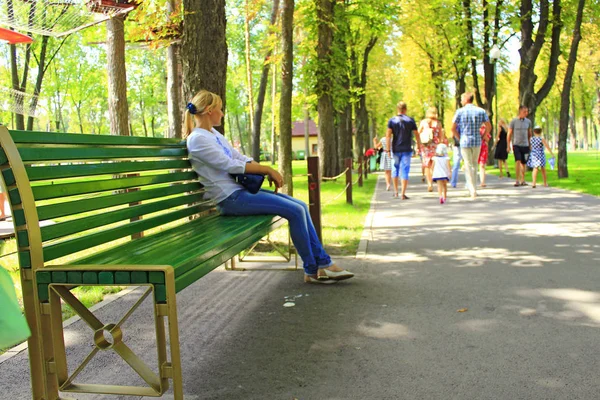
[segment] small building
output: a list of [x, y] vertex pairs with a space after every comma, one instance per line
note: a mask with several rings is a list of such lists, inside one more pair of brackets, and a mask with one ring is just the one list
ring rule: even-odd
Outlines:
[[[305, 158], [300, 155], [305, 153], [305, 122], [303, 121], [294, 121], [292, 129], [292, 150], [297, 158]], [[308, 120], [309, 136], [309, 149], [310, 153], [309, 156], [318, 156], [318, 128], [314, 120]]]

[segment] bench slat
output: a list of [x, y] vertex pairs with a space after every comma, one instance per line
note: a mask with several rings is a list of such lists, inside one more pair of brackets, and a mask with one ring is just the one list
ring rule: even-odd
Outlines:
[[238, 217], [224, 217], [217, 215], [210, 215], [190, 222], [184, 225], [180, 226], [142, 238], [96, 255], [72, 262], [75, 264], [109, 265], [113, 264], [146, 265], [150, 262], [157, 265], [172, 265], [175, 270], [177, 291], [181, 290], [258, 240], [278, 225], [285, 221], [280, 217], [262, 215]]
[[158, 216], [128, 223], [129, 224], [69, 240], [55, 244], [44, 246], [43, 251], [43, 256], [45, 262], [106, 243], [137, 233], [194, 215], [202, 210], [202, 206], [193, 206], [188, 208], [171, 212]]
[[174, 138], [153, 138], [130, 136], [96, 135], [92, 134], [57, 133], [51, 132], [25, 131], [11, 130], [11, 136], [15, 143], [48, 144], [75, 144], [98, 145], [117, 145], [121, 146], [126, 145], [163, 146], [169, 146], [178, 147], [182, 145], [183, 140]]
[[184, 181], [190, 181], [198, 179], [194, 171], [187, 172], [167, 173], [155, 175], [114, 179], [99, 180], [70, 183], [45, 185], [32, 187], [33, 194], [36, 201], [97, 192], [112, 190], [119, 190], [157, 184]]
[[[87, 230], [142, 216], [153, 213], [188, 204], [202, 202], [202, 198], [203, 194], [198, 193], [191, 195], [185, 195], [141, 205], [138, 205], [87, 217], [46, 226], [41, 228], [42, 238], [43, 241], [51, 240]], [[205, 208], [208, 209], [212, 205], [206, 203]]]
[[203, 188], [198, 182], [190, 182], [188, 183], [176, 184], [154, 189], [142, 189], [137, 191], [115, 194], [103, 195], [90, 198], [82, 199], [37, 207], [39, 220], [45, 220], [92, 211], [145, 200], [188, 192], [197, 192]]
[[248, 235], [243, 239], [237, 238], [229, 243], [229, 246], [222, 252], [204, 260], [201, 264], [195, 264], [195, 260], [188, 263], [190, 265], [186, 268], [186, 272], [181, 272], [185, 268], [181, 268], [175, 282], [175, 290], [178, 292], [184, 289], [217, 267], [249, 247], [254, 243], [259, 240], [285, 221], [281, 218], [273, 219], [270, 224], [264, 224], [252, 230], [252, 233]]
[[204, 259], [225, 251], [231, 241], [234, 241], [253, 231], [264, 224], [270, 224], [274, 217], [262, 215], [258, 216], [228, 217], [215, 215], [196, 219], [192, 222], [165, 232], [161, 232], [135, 241], [135, 243], [127, 244], [114, 251], [107, 252], [103, 260], [93, 256], [93, 263], [108, 264], [130, 263], [143, 265], [151, 260], [158, 264], [170, 265], [174, 267], [176, 277], [180, 274], [185, 273], [189, 268], [193, 268]]
[[111, 174], [121, 174], [125, 173], [149, 171], [153, 170], [186, 169], [191, 168], [188, 160], [162, 160], [160, 161], [143, 161], [135, 162], [131, 161], [117, 162], [108, 162], [88, 164], [63, 165], [53, 166], [48, 165], [38, 166], [29, 166], [25, 168], [31, 181], [88, 176]]
[[142, 147], [138, 148], [118, 147], [111, 148], [99, 147], [74, 147], [64, 148], [60, 147], [56, 148], [52, 147], [22, 147], [18, 149], [23, 162], [57, 161], [68, 160], [97, 160], [149, 158], [182, 157], [187, 157], [187, 151], [185, 147], [173, 148], [162, 148]]

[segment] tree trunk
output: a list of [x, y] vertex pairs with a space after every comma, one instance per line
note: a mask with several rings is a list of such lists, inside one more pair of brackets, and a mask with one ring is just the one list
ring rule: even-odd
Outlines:
[[294, 0], [283, 0], [282, 19], [282, 58], [281, 69], [282, 83], [281, 88], [279, 129], [280, 135], [279, 141], [280, 145], [279, 150], [279, 172], [283, 175], [284, 184], [282, 188], [283, 192], [291, 196], [293, 195], [292, 166], [292, 106], [293, 84], [293, 17], [295, 5]]
[[466, 75], [462, 74], [455, 79], [456, 92], [455, 93], [455, 109], [458, 109], [462, 107], [461, 100], [461, 95], [466, 92], [466, 83], [465, 76]]
[[[23, 91], [26, 89], [22, 88], [19, 82], [18, 70], [17, 57], [17, 49], [16, 45], [10, 45], [10, 53], [11, 75], [12, 87], [14, 90]], [[18, 113], [14, 113], [15, 117], [15, 124], [17, 130], [25, 130], [25, 122], [23, 114]], [[24, 74], [26, 74], [28, 70], [28, 57], [30, 45], [27, 45], [26, 55], [25, 60], [24, 67]], [[19, 96], [15, 96], [14, 100], [16, 107], [23, 106], [23, 99]]]
[[317, 11], [318, 41], [317, 47], [318, 65], [316, 73], [316, 91], [318, 98], [319, 130], [318, 152], [320, 158], [319, 162], [321, 175], [326, 177], [334, 175], [336, 168], [329, 155], [336, 151], [334, 144], [334, 111], [332, 95], [332, 89], [334, 85], [332, 81], [331, 72], [333, 68], [332, 56], [333, 30], [334, 10], [335, 0], [315, 0]]
[[[219, 95], [223, 101], [225, 110], [226, 92], [227, 55], [226, 30], [225, 0], [182, 0], [185, 11], [181, 57], [183, 68], [183, 91], [185, 99], [191, 99], [200, 89], [206, 89]], [[223, 132], [223, 126], [215, 128]]]
[[588, 134], [589, 131], [588, 126], [588, 113], [590, 102], [586, 98], [585, 83], [584, 85], [583, 79], [581, 75], [579, 75], [580, 91], [581, 95], [582, 113], [582, 134], [583, 148], [588, 151], [589, 147]]
[[572, 96], [570, 100], [571, 104], [570, 103], [571, 110], [571, 114], [569, 118], [570, 144], [570, 149], [574, 151], [577, 149], [577, 140], [576, 117], [576, 104], [575, 100]]
[[124, 16], [117, 16], [107, 20], [107, 54], [108, 76], [108, 105], [111, 135], [118, 135], [129, 136], [127, 89], [126, 76], [125, 53], [124, 22]]
[[48, 47], [49, 37], [47, 36], [42, 36], [42, 40], [39, 59], [39, 64], [37, 70], [37, 76], [35, 85], [33, 93], [34, 97], [32, 99], [31, 104], [28, 105], [30, 113], [27, 120], [27, 127], [26, 129], [30, 131], [33, 130], [34, 119], [33, 112], [34, 114], [37, 107], [38, 96], [41, 92], [42, 87], [42, 83], [47, 69], [46, 62], [46, 56]]
[[[252, 128], [254, 124], [253, 120], [254, 114], [253, 82], [252, 77], [252, 70], [250, 52], [250, 30], [249, 26], [250, 18], [249, 1], [245, 0], [245, 13], [244, 26], [245, 48], [246, 78], [248, 98], [248, 103], [250, 123], [250, 127]], [[260, 160], [260, 141], [254, 142], [254, 138], [251, 136], [252, 150], [253, 148], [253, 157], [257, 157], [256, 160]], [[256, 148], [256, 153], [254, 150]]]
[[271, 160], [271, 165], [274, 165], [276, 162], [277, 147], [276, 132], [276, 105], [277, 83], [277, 67], [274, 63], [272, 71], [271, 97]]
[[370, 144], [366, 142], [369, 136], [368, 129], [368, 113], [366, 103], [366, 92], [368, 60], [370, 52], [377, 42], [377, 37], [371, 37], [371, 38], [364, 51], [362, 59], [362, 63], [358, 80], [358, 87], [360, 95], [358, 99], [356, 116], [357, 122], [357, 144], [356, 142], [357, 150], [359, 155], [364, 154], [366, 147]]
[[[180, 107], [181, 103], [181, 82], [179, 72], [179, 64], [178, 62], [180, 50], [180, 43], [171, 43], [167, 49], [167, 88], [168, 126], [168, 136], [171, 138], [182, 138], [182, 111]], [[174, 0], [168, 0], [166, 3], [168, 16], [168, 20], [171, 20], [170, 15], [174, 12], [176, 5]]]
[[145, 138], [146, 137], [148, 137], [148, 130], [145, 115], [145, 110], [143, 101], [140, 97], [139, 104], [141, 117], [143, 130]]
[[349, 102], [344, 109], [339, 115], [338, 136], [338, 160], [339, 170], [345, 169], [345, 158], [353, 158], [352, 150], [353, 152], [352, 143], [352, 106]]
[[[533, 19], [536, 15], [532, 0], [522, 0], [520, 8], [521, 28], [521, 47], [519, 51], [520, 56], [519, 99], [520, 104], [528, 106], [529, 110], [529, 119], [535, 124], [535, 113], [538, 105], [543, 101], [550, 91], [555, 81], [560, 51], [560, 35], [562, 27], [561, 14], [561, 5], [560, 0], [553, 0], [552, 16], [550, 16], [548, 0], [540, 0], [539, 8], [540, 12], [538, 26], [534, 29]], [[535, 73], [536, 62], [546, 39], [546, 32], [551, 20], [552, 22], [551, 46], [546, 80], [537, 92], [535, 92], [536, 81], [538, 77]], [[534, 30], [537, 34], [533, 39]]]
[[[253, 139], [252, 144], [253, 142], [252, 157], [254, 158], [259, 157], [260, 151], [260, 146], [261, 126], [263, 110], [269, 76], [269, 71], [271, 62], [272, 48], [269, 48], [264, 58], [263, 65], [257, 98], [257, 103], [254, 112], [253, 127], [252, 131]], [[270, 25], [272, 29], [275, 25], [279, 9], [279, 0], [274, 0], [271, 14]]]
[[561, 95], [560, 118], [559, 143], [558, 162], [558, 174], [559, 178], [568, 178], [567, 150], [566, 145], [569, 104], [572, 80], [574, 72], [575, 64], [577, 57], [578, 46], [581, 39], [581, 34], [580, 29], [582, 21], [585, 0], [578, 0], [578, 6], [577, 13], [569, 56]]

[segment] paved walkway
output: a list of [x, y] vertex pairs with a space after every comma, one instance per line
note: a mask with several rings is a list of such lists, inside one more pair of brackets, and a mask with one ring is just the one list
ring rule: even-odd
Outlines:
[[[596, 400], [600, 391], [600, 352], [598, 344], [600, 329], [600, 290], [597, 285], [600, 256], [600, 199], [551, 188], [512, 187], [513, 182], [490, 177], [488, 186], [474, 202], [466, 198], [465, 189], [451, 189], [447, 205], [438, 204], [436, 193], [428, 193], [418, 177], [411, 178], [408, 201], [393, 199], [380, 176], [367, 228], [364, 258], [338, 258], [339, 263], [356, 272], [357, 278], [330, 286], [303, 285], [301, 272], [260, 271], [240, 272], [215, 271], [178, 295], [186, 399], [336, 399], [583, 399]], [[0, 364], [0, 384], [4, 399], [29, 399], [26, 352]], [[104, 352], [91, 369], [81, 376], [95, 382], [108, 379], [116, 383], [130, 382], [128, 367]], [[127, 342], [151, 361], [155, 352], [141, 341], [152, 334], [152, 320], [142, 314], [125, 334]], [[67, 345], [72, 359], [81, 359], [91, 348], [82, 339], [90, 332], [80, 321], [70, 326]], [[99, 311], [103, 321], [116, 320], [132, 296], [125, 295]], [[122, 397], [74, 395], [79, 399], [113, 399]], [[290, 299], [296, 306], [282, 307]]]

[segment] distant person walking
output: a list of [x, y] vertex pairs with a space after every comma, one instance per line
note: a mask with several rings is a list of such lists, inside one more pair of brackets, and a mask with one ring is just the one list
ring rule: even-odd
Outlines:
[[503, 164], [506, 171], [506, 176], [510, 178], [510, 173], [508, 169], [508, 166], [506, 161], [508, 157], [508, 145], [507, 140], [508, 128], [504, 119], [500, 119], [498, 123], [497, 130], [497, 134], [495, 140], [495, 150], [494, 157], [496, 161], [497, 159], [499, 170], [499, 178], [502, 179], [503, 177]]
[[386, 137], [382, 137], [379, 145], [382, 149], [380, 164], [380, 169], [384, 171], [385, 180], [386, 184], [386, 191], [389, 191], [391, 187], [391, 181], [392, 167], [393, 161], [387, 150], [387, 143]]
[[422, 158], [421, 158], [424, 171], [428, 186], [428, 191], [433, 192], [433, 183], [432, 178], [433, 166], [432, 159], [436, 154], [436, 148], [439, 143], [447, 144], [447, 140], [443, 132], [442, 124], [438, 119], [437, 107], [430, 107], [426, 113], [426, 118], [421, 121], [418, 129], [419, 137], [423, 146], [423, 150], [421, 152]]
[[489, 153], [489, 147], [488, 143], [491, 138], [490, 134], [486, 132], [485, 124], [482, 124], [480, 128], [480, 133], [482, 137], [482, 142], [478, 159], [479, 169], [480, 185], [482, 188], [486, 187], [486, 169], [487, 161]]
[[435, 154], [432, 158], [433, 165], [432, 180], [437, 183], [440, 204], [445, 204], [447, 200], [447, 184], [451, 176], [450, 167], [450, 163], [446, 144], [441, 143], [437, 145]]
[[546, 140], [542, 136], [542, 129], [540, 126], [536, 126], [533, 130], [533, 136], [531, 139], [531, 153], [527, 165], [533, 169], [532, 176], [532, 188], [536, 188], [536, 184], [538, 169], [541, 170], [543, 179], [544, 186], [547, 187], [546, 163], [545, 148], [549, 151], [553, 158], [554, 157], [553, 153]]
[[485, 133], [489, 135], [491, 129], [491, 125], [489, 119], [485, 110], [472, 104], [474, 97], [473, 93], [466, 92], [461, 95], [461, 103], [463, 107], [457, 110], [453, 118], [452, 130], [454, 137], [460, 140], [461, 155], [464, 161], [467, 186], [472, 199], [476, 198], [477, 194], [476, 189], [476, 168], [482, 141], [482, 136], [480, 133], [481, 124], [485, 125]]
[[509, 125], [507, 140], [510, 151], [514, 152], [515, 164], [515, 175], [516, 181], [514, 185], [515, 187], [522, 186], [526, 186], [525, 178], [526, 166], [529, 157], [530, 149], [530, 140], [532, 136], [532, 126], [531, 121], [527, 118], [529, 111], [527, 106], [521, 105], [519, 109], [518, 117], [512, 119]]
[[406, 191], [408, 184], [412, 151], [412, 144], [413, 136], [416, 140], [418, 149], [421, 150], [422, 146], [419, 136], [417, 134], [417, 127], [414, 119], [406, 115], [407, 109], [407, 104], [401, 100], [397, 105], [397, 115], [391, 118], [388, 122], [388, 127], [386, 135], [386, 148], [389, 156], [393, 156], [392, 178], [394, 189], [394, 197], [399, 198], [398, 188], [400, 179], [402, 200], [406, 200], [410, 199], [406, 195]]
[[460, 147], [460, 142], [458, 138], [453, 137], [454, 144], [453, 149], [452, 175], [450, 181], [451, 187], [456, 188], [457, 187], [459, 171], [462, 158]]

